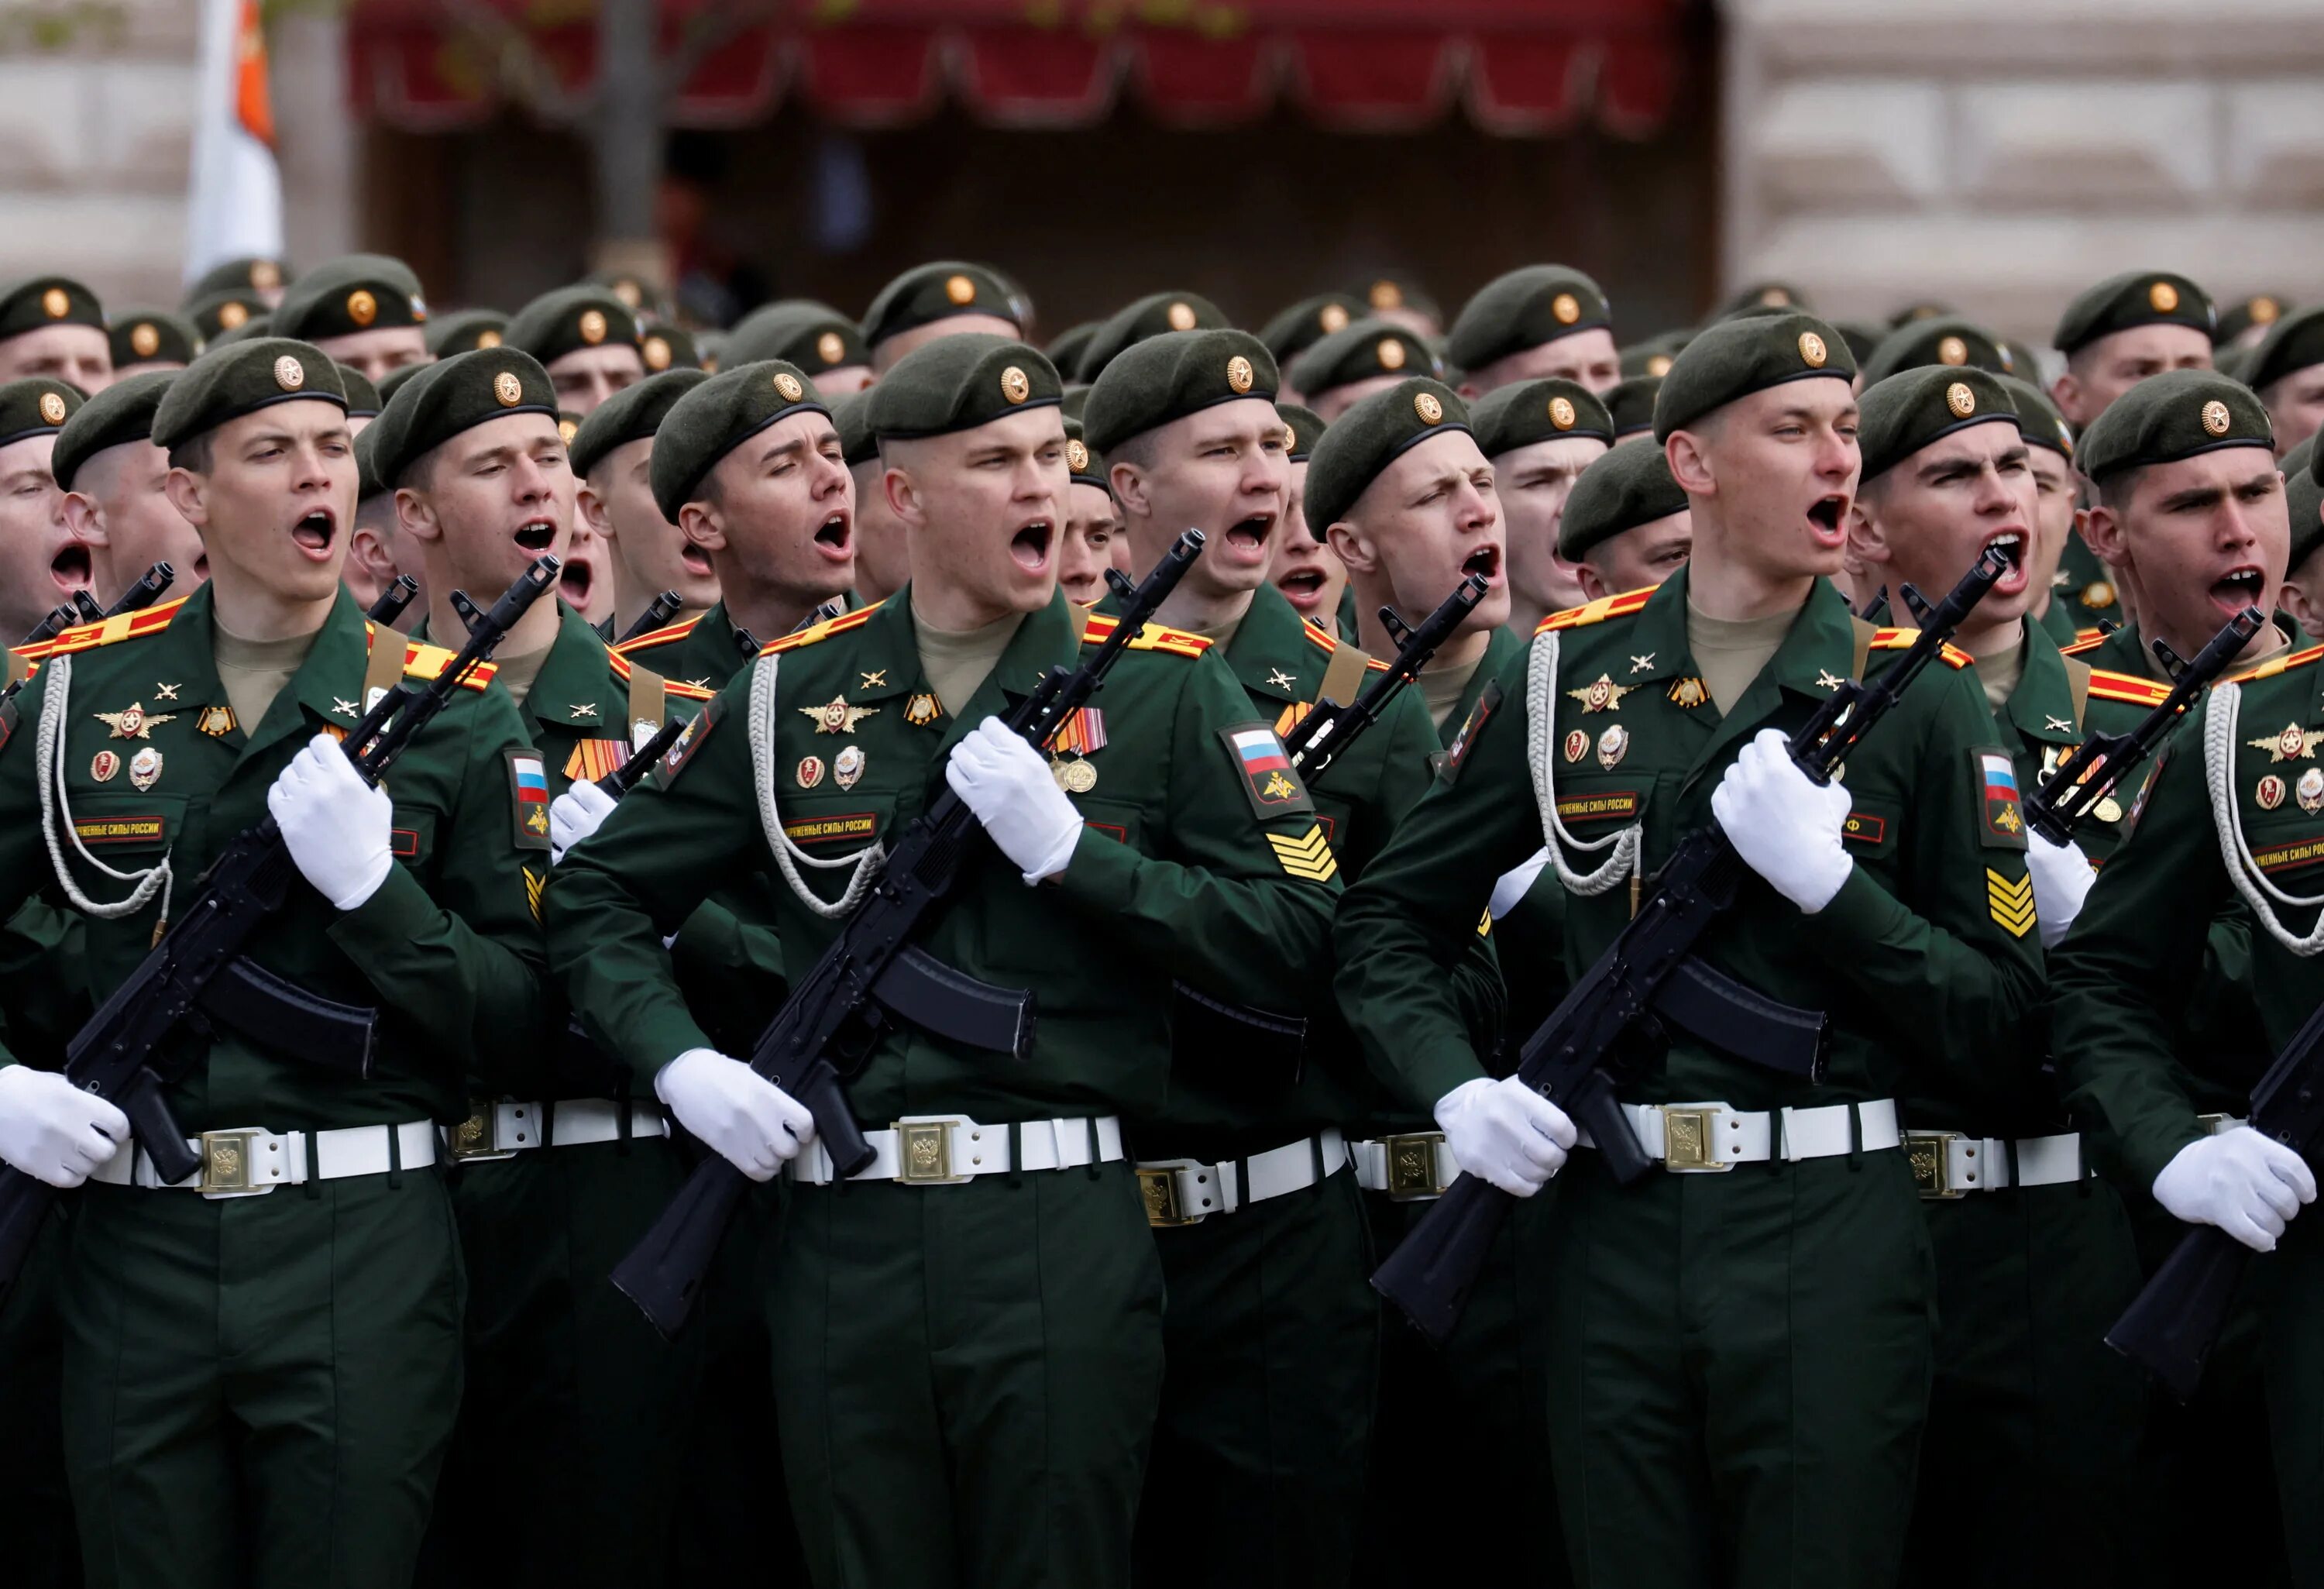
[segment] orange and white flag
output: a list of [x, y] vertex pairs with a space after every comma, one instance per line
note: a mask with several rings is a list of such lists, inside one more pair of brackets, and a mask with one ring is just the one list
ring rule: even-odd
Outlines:
[[188, 216], [185, 278], [189, 282], [218, 263], [243, 256], [281, 257], [283, 252], [281, 191], [276, 159], [266, 50], [257, 0], [203, 0], [200, 69]]

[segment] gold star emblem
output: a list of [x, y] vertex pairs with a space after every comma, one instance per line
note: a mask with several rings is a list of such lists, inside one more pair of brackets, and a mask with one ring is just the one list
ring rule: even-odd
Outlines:
[[861, 683], [860, 688], [884, 688], [886, 684], [885, 670], [860, 672]]
[[1631, 655], [1631, 673], [1636, 673], [1649, 670], [1653, 666], [1655, 653], [1648, 653], [1642, 655]]
[[595, 702], [576, 702], [570, 704], [568, 710], [572, 718], [595, 717], [598, 716], [599, 707]]
[[816, 720], [817, 734], [853, 734], [862, 717], [877, 714], [880, 708], [851, 706], [841, 697], [835, 697], [825, 706], [796, 708], [801, 713]]
[[1621, 698], [1632, 691], [1633, 688], [1613, 684], [1609, 675], [1601, 673], [1599, 679], [1583, 687], [1565, 690], [1568, 697], [1581, 702], [1585, 714], [1618, 710]]
[[2289, 761], [2305, 760], [2314, 756], [2324, 743], [2324, 732], [2310, 732], [2295, 724], [2286, 725], [2279, 734], [2246, 741], [2249, 748], [2269, 750], [2271, 764]]
[[112, 729], [112, 738], [142, 740], [150, 739], [150, 728], [174, 721], [174, 714], [148, 715], [140, 702], [118, 713], [97, 713], [92, 715]]
[[156, 682], [155, 692], [159, 700], [174, 701], [179, 700], [180, 685]]
[[1268, 679], [1270, 687], [1281, 689], [1287, 689], [1293, 687], [1296, 677], [1279, 669], [1270, 670]]
[[1836, 691], [1843, 682], [1841, 679], [1827, 670], [1821, 670], [1815, 681], [1817, 687]]

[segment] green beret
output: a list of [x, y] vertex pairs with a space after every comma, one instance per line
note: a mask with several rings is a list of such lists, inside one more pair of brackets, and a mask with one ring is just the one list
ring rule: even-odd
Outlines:
[[1288, 432], [1286, 452], [1289, 461], [1296, 464], [1309, 461], [1315, 445], [1328, 429], [1327, 423], [1311, 410], [1302, 406], [1277, 401], [1276, 408]]
[[1066, 457], [1071, 482], [1111, 492], [1109, 467], [1105, 457], [1087, 445], [1084, 427], [1080, 422], [1069, 420], [1065, 421], [1066, 439]]
[[1664, 381], [1661, 375], [1644, 374], [1627, 378], [1603, 394], [1602, 400], [1612, 422], [1614, 437], [1617, 441], [1629, 436], [1653, 430], [1655, 404]]
[[698, 367], [707, 373], [717, 374], [722, 364], [737, 362], [727, 356], [729, 350], [729, 337], [726, 331], [706, 328], [693, 333]]
[[1672, 362], [1695, 334], [1692, 328], [1676, 328], [1660, 333], [1618, 351], [1619, 373], [1624, 378], [1641, 376], [1659, 377], [1666, 374]]
[[2209, 297], [2187, 277], [2166, 272], [2131, 272], [2112, 276], [2078, 294], [2070, 303], [2052, 337], [2052, 346], [2068, 356], [2107, 335], [2150, 324], [2181, 324], [2211, 336], [2217, 319]]
[[2050, 397], [2030, 381], [2014, 374], [1996, 377], [2016, 411], [2020, 431], [2028, 445], [2043, 447], [2071, 461], [2076, 454], [2072, 430]]
[[1246, 399], [1271, 402], [1280, 385], [1279, 372], [1263, 343], [1250, 333], [1228, 329], [1169, 332], [1137, 342], [1111, 362], [1094, 383], [1083, 417], [1089, 444], [1109, 454], [1125, 441], [1181, 418], [1227, 402]]
[[350, 418], [376, 418], [383, 411], [384, 402], [376, 387], [364, 374], [349, 365], [338, 363], [337, 366], [346, 398], [346, 411]]
[[2255, 327], [2271, 327], [2292, 309], [2290, 300], [2280, 294], [2259, 293], [2218, 309], [2214, 345], [2223, 346], [2233, 342], [2245, 332]]
[[1656, 401], [1655, 435], [1659, 442], [1727, 404], [1763, 390], [1804, 379], [1829, 377], [1852, 382], [1857, 367], [1844, 340], [1826, 323], [1805, 312], [1785, 311], [1779, 314], [1724, 319], [1693, 337], [1667, 372]]
[[673, 406], [689, 391], [712, 378], [706, 371], [681, 367], [653, 375], [615, 393], [584, 418], [568, 446], [572, 470], [576, 477], [585, 477], [609, 454], [631, 441], [653, 437]]
[[1781, 317], [1801, 311], [1789, 305], [1762, 302], [1755, 300], [1746, 301], [1727, 309], [1709, 323], [1713, 324], [1738, 319], [1769, 319]]
[[1082, 356], [1103, 322], [1093, 320], [1079, 323], [1066, 328], [1044, 346], [1043, 352], [1060, 371], [1077, 369]]
[[2091, 480], [2100, 482], [2125, 470], [2171, 462], [2227, 448], [2255, 445], [2274, 450], [2270, 418], [2255, 393], [2242, 383], [2209, 370], [2175, 370], [2143, 379], [2120, 396], [2083, 431], [2079, 448], [2080, 467]]
[[30, 377], [0, 384], [0, 448], [32, 437], [57, 434], [87, 401], [73, 384], [53, 377]]
[[1078, 421], [1084, 418], [1090, 395], [1094, 389], [1089, 383], [1069, 382], [1064, 385], [1060, 401], [1061, 411], [1065, 417]]
[[1741, 289], [1722, 305], [1716, 318], [1724, 319], [1748, 309], [1769, 309], [1810, 312], [1810, 302], [1805, 293], [1790, 282], [1771, 280], [1752, 283]]
[[376, 388], [381, 398], [383, 412], [385, 404], [392, 402], [398, 391], [425, 370], [432, 366], [428, 363], [417, 363], [401, 365], [390, 371], [376, 383]]
[[668, 322], [649, 319], [641, 325], [639, 348], [642, 364], [650, 375], [668, 371], [701, 368], [700, 358], [695, 337], [689, 330]]
[[1504, 273], [1479, 291], [1462, 309], [1449, 330], [1445, 351], [1453, 366], [1473, 373], [1511, 355], [1585, 330], [1610, 328], [1610, 309], [1602, 291], [1589, 275], [1560, 264], [1531, 265]]
[[251, 317], [240, 325], [205, 340], [205, 351], [214, 350], [218, 347], [274, 336], [271, 314], [261, 314]]
[[395, 387], [382, 415], [364, 435], [376, 436], [374, 461], [380, 479], [391, 487], [404, 485], [410, 469], [438, 446], [470, 429], [513, 414], [540, 414], [556, 420], [559, 414], [552, 384], [539, 361], [520, 349], [505, 346], [470, 352], [422, 366]]
[[1398, 309], [1406, 309], [1424, 315], [1432, 319], [1441, 319], [1441, 309], [1435, 300], [1408, 277], [1381, 275], [1353, 290], [1352, 296], [1360, 299], [1369, 312], [1375, 315]]
[[449, 357], [461, 353], [503, 346], [510, 317], [496, 309], [475, 308], [454, 311], [431, 319], [423, 335], [428, 350], [438, 358]]
[[215, 344], [223, 335], [243, 328], [251, 319], [265, 319], [272, 312], [263, 300], [247, 291], [232, 290], [194, 296], [183, 307], [205, 346]]
[[676, 524], [680, 512], [718, 462], [744, 441], [792, 414], [810, 412], [830, 416], [827, 405], [803, 370], [782, 361], [767, 360], [741, 365], [691, 386], [670, 407], [655, 433], [657, 441], [650, 463], [650, 479], [655, 499], [667, 520]]
[[1920, 365], [1868, 385], [1861, 396], [1859, 426], [1860, 480], [1869, 481], [1902, 464], [1923, 448], [1960, 430], [1999, 420], [2018, 430], [2017, 407], [1994, 374], [1984, 370]]
[[610, 345], [637, 347], [639, 340], [638, 320], [632, 310], [607, 289], [586, 284], [559, 289], [536, 298], [512, 317], [503, 334], [503, 345], [527, 353], [546, 365], [568, 354]]
[[1304, 299], [1275, 315], [1259, 329], [1259, 336], [1281, 367], [1288, 365], [1296, 356], [1325, 337], [1370, 315], [1363, 301], [1346, 293], [1330, 292]]
[[1599, 439], [1610, 446], [1616, 438], [1613, 418], [1603, 402], [1582, 385], [1563, 378], [1545, 377], [1501, 387], [1471, 404], [1470, 423], [1481, 450], [1489, 459], [1541, 442], [1577, 436]]
[[868, 389], [831, 399], [829, 406], [834, 424], [840, 436], [844, 462], [852, 468], [878, 460], [879, 455], [878, 439], [869, 423], [870, 393]]
[[175, 374], [152, 420], [152, 439], [170, 451], [243, 415], [287, 402], [317, 400], [346, 409], [346, 398], [337, 365], [312, 345], [285, 337], [252, 337], [209, 348], [185, 370]]
[[870, 365], [871, 356], [859, 327], [835, 309], [811, 300], [791, 300], [762, 307], [743, 319], [730, 333], [724, 356], [732, 363], [749, 363], [772, 359], [790, 363], [814, 377], [836, 368]]
[[2289, 479], [2292, 475], [2308, 473], [2312, 468], [2318, 442], [2322, 432], [2305, 439], [2279, 457], [2279, 467]]
[[2291, 529], [2290, 553], [2286, 567], [2287, 573], [2296, 572], [2303, 562], [2324, 543], [2324, 482], [2319, 482], [2309, 470], [2287, 476], [2286, 496]]
[[1578, 560], [1594, 547], [1626, 531], [1689, 509], [1690, 501], [1673, 477], [1664, 451], [1657, 448], [1619, 448], [1591, 462], [1578, 477], [1563, 506], [1557, 539], [1557, 553], [1569, 561]]
[[298, 279], [273, 310], [272, 324], [275, 335], [312, 340], [352, 335], [374, 329], [423, 325], [428, 317], [424, 295], [417, 275], [402, 262], [384, 254], [355, 254], [327, 262]]
[[907, 354], [870, 392], [868, 423], [880, 439], [911, 439], [972, 430], [1026, 409], [1059, 405], [1063, 388], [1054, 366], [1030, 346], [995, 335], [976, 333], [945, 337]]
[[968, 262], [943, 261], [918, 265], [890, 281], [873, 300], [861, 324], [862, 341], [871, 348], [900, 333], [945, 319], [964, 315], [992, 316], [1021, 327], [1010, 287], [991, 268]]
[[2029, 380], [2038, 381], [2043, 367], [2038, 351], [2024, 339], [1996, 333], [1995, 338], [1997, 346], [2009, 359], [2011, 373]]
[[2257, 391], [2300, 370], [2324, 363], [2324, 305], [2280, 317], [2253, 350], [2249, 360], [2236, 374]]
[[1383, 376], [1442, 375], [1441, 366], [1425, 340], [1407, 328], [1377, 319], [1364, 319], [1318, 339], [1297, 357], [1291, 372], [1293, 387], [1311, 398], [1334, 388]]
[[108, 333], [112, 363], [116, 369], [143, 363], [160, 362], [189, 365], [200, 350], [200, 334], [188, 319], [172, 311], [143, 308], [121, 310], [109, 321]]
[[1446, 431], [1470, 432], [1468, 406], [1449, 387], [1434, 380], [1419, 376], [1364, 398], [1333, 421], [1314, 448], [1305, 485], [1305, 509], [1310, 530], [1319, 540], [1332, 523], [1342, 521], [1373, 480], [1406, 450]]
[[1146, 339], [1176, 332], [1228, 328], [1232, 323], [1213, 301], [1194, 293], [1173, 291], [1149, 294], [1129, 304], [1103, 321], [1084, 349], [1075, 374], [1079, 381], [1094, 383], [1099, 374], [1124, 350]]
[[217, 263], [202, 273], [189, 289], [189, 298], [229, 291], [253, 295], [282, 290], [290, 280], [290, 273], [281, 260], [268, 256], [244, 256]]
[[636, 316], [651, 315], [666, 319], [669, 309], [666, 294], [654, 283], [635, 272], [617, 269], [595, 271], [584, 279], [585, 284], [608, 291]]
[[1900, 329], [1917, 320], [1956, 315], [1958, 311], [1950, 305], [1938, 300], [1920, 300], [1904, 306], [1891, 314], [1886, 323], [1887, 330]]
[[387, 491], [388, 487], [379, 477], [376, 467], [376, 448], [374, 439], [379, 428], [375, 424], [365, 428], [355, 439], [354, 451], [358, 467], [358, 503]]
[[1860, 370], [1866, 368], [1875, 350], [1890, 333], [1890, 329], [1862, 321], [1837, 319], [1831, 322], [1848, 346]]
[[1925, 365], [1972, 368], [1994, 374], [2015, 374], [2014, 360], [1992, 333], [1959, 316], [1933, 316], [1912, 321], [1886, 336], [1861, 367], [1868, 387], [1902, 371]]
[[83, 325], [105, 330], [106, 322], [96, 295], [82, 283], [63, 276], [43, 275], [23, 280], [0, 290], [0, 340], [60, 324]]
[[152, 371], [129, 376], [111, 384], [70, 413], [59, 434], [52, 457], [51, 471], [60, 489], [70, 490], [79, 467], [94, 456], [115, 446], [151, 439], [155, 412], [178, 372]]

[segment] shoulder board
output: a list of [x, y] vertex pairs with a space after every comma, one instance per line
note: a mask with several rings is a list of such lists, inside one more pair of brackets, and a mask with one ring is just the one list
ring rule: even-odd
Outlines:
[[76, 652], [159, 633], [166, 629], [187, 598], [180, 599], [64, 630], [43, 646], [31, 647], [18, 653], [31, 660]]
[[2078, 631], [2073, 642], [2061, 648], [2061, 654], [2069, 656], [2077, 655], [2095, 647], [2107, 638], [2110, 632], [2094, 630]]
[[662, 683], [666, 694], [676, 698], [695, 701], [707, 701], [715, 697], [715, 692], [702, 687], [666, 679]]
[[669, 643], [688, 635], [705, 614], [698, 613], [674, 624], [643, 633], [625, 642], [608, 647], [615, 655], [619, 656]]
[[[456, 659], [456, 652], [419, 641], [406, 641], [403, 669], [406, 675], [429, 679], [438, 678]], [[496, 670], [490, 661], [478, 663], [460, 682], [463, 688], [482, 691], [488, 684]]]
[[1658, 587], [1648, 587], [1604, 597], [1548, 615], [1537, 625], [1536, 633], [1592, 624], [1637, 612], [1645, 605]]
[[861, 625], [885, 605], [884, 600], [824, 621], [797, 633], [770, 642], [761, 646], [761, 655], [778, 654], [811, 645]]
[[[1213, 643], [1203, 636], [1148, 624], [1127, 643], [1130, 650], [1157, 651], [1190, 658], [1201, 656]], [[1086, 622], [1083, 640], [1083, 644], [1100, 644], [1111, 636], [1119, 626], [1119, 619], [1093, 614]]]
[[2314, 662], [2324, 656], [2324, 646], [2317, 646], [2296, 651], [2286, 655], [2271, 659], [2250, 670], [2236, 676], [2232, 681], [2238, 684], [2271, 678], [2288, 670]]
[[2152, 707], [2162, 705], [2171, 692], [2171, 686], [2151, 679], [2102, 670], [2091, 669], [2088, 694], [2092, 697]]
[[[1875, 633], [1869, 643], [1869, 650], [1884, 651], [1910, 650], [1919, 638], [1919, 631], [1901, 628], [1882, 628]], [[1973, 660], [1967, 652], [1950, 643], [1941, 644], [1940, 656], [1951, 669], [1960, 670], [1969, 666]]]
[[[1301, 625], [1307, 641], [1328, 655], [1335, 654], [1344, 642], [1302, 619]], [[1387, 672], [1390, 670], [1388, 663], [1376, 658], [1367, 657], [1367, 671]]]

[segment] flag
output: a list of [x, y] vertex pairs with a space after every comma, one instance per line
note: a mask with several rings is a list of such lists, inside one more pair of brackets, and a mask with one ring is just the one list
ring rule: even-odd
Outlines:
[[200, 63], [188, 213], [184, 278], [189, 282], [215, 264], [243, 256], [279, 258], [284, 254], [281, 183], [275, 155], [265, 45], [256, 0], [203, 0]]

